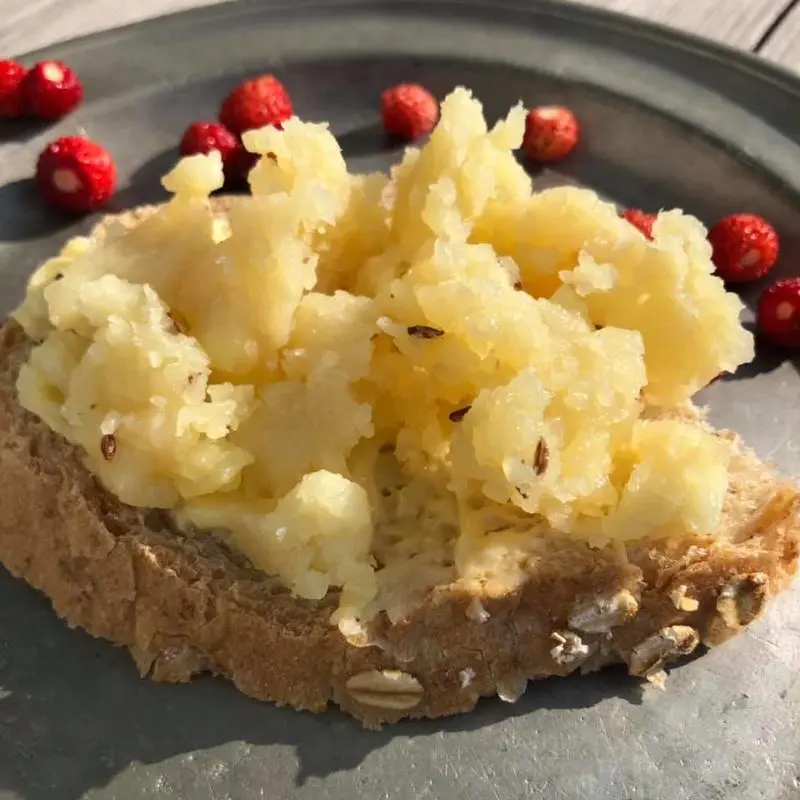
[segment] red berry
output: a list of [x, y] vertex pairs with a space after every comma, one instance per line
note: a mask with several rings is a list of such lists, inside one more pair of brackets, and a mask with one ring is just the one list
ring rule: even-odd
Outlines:
[[711, 229], [708, 237], [712, 247], [712, 258], [719, 276], [729, 282], [743, 282], [755, 280], [764, 276], [776, 262], [779, 251], [779, 240], [775, 229], [763, 218], [754, 214], [740, 213], [728, 216], [718, 221]]
[[757, 307], [756, 317], [759, 330], [768, 339], [776, 344], [789, 347], [800, 347], [800, 278], [790, 278], [777, 281], [762, 292]]
[[200, 154], [206, 154], [215, 150], [219, 151], [224, 164], [239, 147], [239, 139], [219, 122], [193, 122], [186, 128], [180, 143], [180, 154], [186, 156]]
[[220, 123], [216, 122], [194, 122], [189, 125], [182, 138], [180, 145], [180, 153], [185, 156], [216, 151], [220, 152], [222, 159], [227, 184], [237, 184], [245, 182], [250, 170], [255, 164], [259, 156], [246, 150], [239, 139]]
[[116, 167], [109, 153], [100, 145], [84, 137], [68, 136], [56, 140], [48, 145], [39, 157], [36, 170], [36, 182], [48, 202], [62, 209], [79, 212], [88, 211], [104, 204], [115, 191], [117, 178]]
[[216, 150], [220, 153], [226, 178], [237, 172], [233, 167], [238, 158], [239, 151], [243, 149], [239, 139], [220, 123], [216, 122], [194, 122], [189, 125], [184, 133], [180, 143], [180, 153], [184, 156], [199, 154], [206, 154]]
[[545, 106], [532, 109], [527, 113], [524, 138], [522, 148], [527, 157], [538, 162], [552, 162], [560, 160], [569, 155], [578, 143], [580, 135], [580, 126], [574, 114], [568, 108], [556, 106]]
[[83, 99], [83, 87], [76, 73], [64, 63], [56, 60], [38, 62], [26, 75], [22, 89], [27, 110], [35, 115], [45, 119], [54, 119], [64, 116], [75, 108]]
[[658, 215], [650, 214], [638, 209], [627, 209], [622, 212], [621, 216], [642, 233], [647, 239], [652, 239], [652, 228]]
[[431, 132], [435, 126], [439, 115], [438, 102], [428, 90], [417, 84], [400, 84], [384, 91], [381, 95], [381, 111], [384, 129], [388, 135], [406, 140], [411, 140]]
[[233, 134], [240, 135], [246, 131], [269, 125], [281, 127], [281, 123], [290, 118], [294, 113], [291, 99], [286, 89], [280, 81], [272, 75], [264, 75], [243, 83], [231, 91], [224, 100], [220, 108], [219, 119]]
[[0, 118], [12, 118], [21, 116], [24, 112], [22, 85], [27, 70], [21, 63], [9, 59], [0, 61]]

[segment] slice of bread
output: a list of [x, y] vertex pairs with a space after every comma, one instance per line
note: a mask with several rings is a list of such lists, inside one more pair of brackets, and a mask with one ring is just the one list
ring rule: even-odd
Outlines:
[[[16, 322], [9, 319], [0, 330], [0, 563], [49, 597], [56, 612], [72, 625], [129, 648], [142, 674], [160, 681], [186, 681], [205, 670], [230, 678], [239, 689], [256, 698], [319, 712], [333, 702], [372, 727], [404, 717], [433, 717], [467, 711], [485, 694], [516, 700], [529, 679], [593, 670], [614, 662], [626, 663], [631, 674], [658, 680], [664, 664], [692, 651], [698, 644], [719, 645], [761, 614], [769, 598], [786, 587], [796, 569], [800, 547], [800, 492], [742, 446], [733, 434], [719, 432], [736, 443], [722, 528], [713, 538], [691, 535], [597, 549], [568, 536], [551, 534], [525, 565], [527, 578], [521, 588], [504, 593], [461, 580], [428, 588], [400, 621], [381, 616], [372, 622], [370, 647], [352, 647], [329, 620], [338, 600], [333, 593], [318, 603], [298, 599], [212, 534], [180, 532], [166, 512], [126, 507], [101, 487], [83, 465], [80, 452], [19, 405], [15, 385], [17, 374], [33, 344]], [[124, 224], [135, 225], [150, 209], [139, 209], [121, 217]], [[675, 412], [698, 425], [706, 425], [695, 408]], [[102, 223], [92, 235], [103, 236]]]

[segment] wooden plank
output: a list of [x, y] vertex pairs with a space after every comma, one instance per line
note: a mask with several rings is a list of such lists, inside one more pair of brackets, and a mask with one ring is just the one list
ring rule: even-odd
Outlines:
[[742, 49], [752, 50], [775, 20], [792, 0], [580, 0], [585, 4], [631, 15], [670, 26], [699, 35]]
[[3, 23], [0, 29], [0, 57], [27, 52], [58, 42], [84, 35], [195, 7], [214, 5], [227, 0], [0, 0]]
[[800, 2], [794, 2], [792, 8], [774, 32], [759, 50], [759, 54], [795, 71], [800, 71]]
[[[223, 0], [1, 0], [3, 23], [0, 33], [0, 53], [4, 56], [27, 51], [77, 36], [192, 7], [215, 4]], [[751, 49], [791, 0], [583, 0], [591, 5], [629, 14], [680, 28], [741, 48]]]

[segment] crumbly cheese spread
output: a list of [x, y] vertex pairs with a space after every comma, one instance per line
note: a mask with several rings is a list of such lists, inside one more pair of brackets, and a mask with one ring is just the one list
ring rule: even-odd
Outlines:
[[409, 149], [391, 174], [351, 175], [327, 125], [299, 121], [246, 133], [245, 146], [262, 157], [250, 175], [251, 195], [235, 200], [225, 214], [213, 215], [207, 197], [224, 183], [219, 154], [185, 158], [162, 180], [173, 199], [132, 230], [111, 226], [101, 239], [76, 238], [34, 275], [16, 318], [37, 343], [18, 380], [20, 403], [85, 452], [86, 464], [123, 503], [172, 509], [187, 526], [225, 531], [256, 567], [276, 576], [301, 598], [322, 598], [333, 586], [342, 589], [334, 621], [351, 638], [378, 609], [402, 616], [396, 601], [439, 581], [502, 575], [510, 583], [521, 568], [515, 554], [554, 531], [599, 544], [683, 531], [715, 532], [728, 482], [729, 445], [696, 425], [643, 415], [644, 409], [682, 404], [715, 376], [753, 358], [753, 339], [739, 324], [740, 302], [715, 276], [702, 224], [677, 210], [659, 214], [651, 242], [588, 189], [559, 188], [533, 193], [530, 178], [514, 157], [523, 135], [524, 111], [518, 107], [490, 130], [471, 93], [458, 88], [443, 103], [440, 123], [423, 149]]

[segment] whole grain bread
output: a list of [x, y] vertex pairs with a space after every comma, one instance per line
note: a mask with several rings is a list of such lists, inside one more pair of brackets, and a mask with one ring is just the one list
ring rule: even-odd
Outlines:
[[[318, 603], [298, 599], [211, 533], [182, 533], [165, 512], [126, 507], [104, 490], [84, 467], [79, 451], [18, 404], [14, 381], [33, 344], [17, 323], [9, 319], [0, 329], [0, 563], [46, 595], [66, 622], [129, 649], [141, 673], [159, 681], [183, 682], [206, 670], [226, 677], [249, 696], [316, 712], [334, 703], [372, 727], [404, 717], [435, 717], [471, 710], [481, 696], [496, 694], [511, 702], [521, 694], [528, 680], [624, 662], [632, 675], [658, 680], [664, 664], [702, 645], [719, 645], [761, 614], [771, 596], [785, 588], [796, 570], [800, 545], [800, 494], [794, 485], [779, 478], [729, 433], [718, 433], [737, 442], [721, 531], [713, 539], [688, 534], [664, 541], [643, 541], [598, 550], [567, 536], [550, 535], [526, 565], [527, 579], [521, 587], [505, 593], [458, 580], [429, 588], [403, 619], [390, 621], [384, 614], [372, 622], [369, 647], [352, 647], [328, 620], [338, 601], [334, 592]], [[122, 224], [131, 225], [151, 212], [147, 207], [122, 216]], [[705, 424], [695, 408], [678, 412], [699, 425]], [[92, 234], [103, 236], [103, 223]]]

